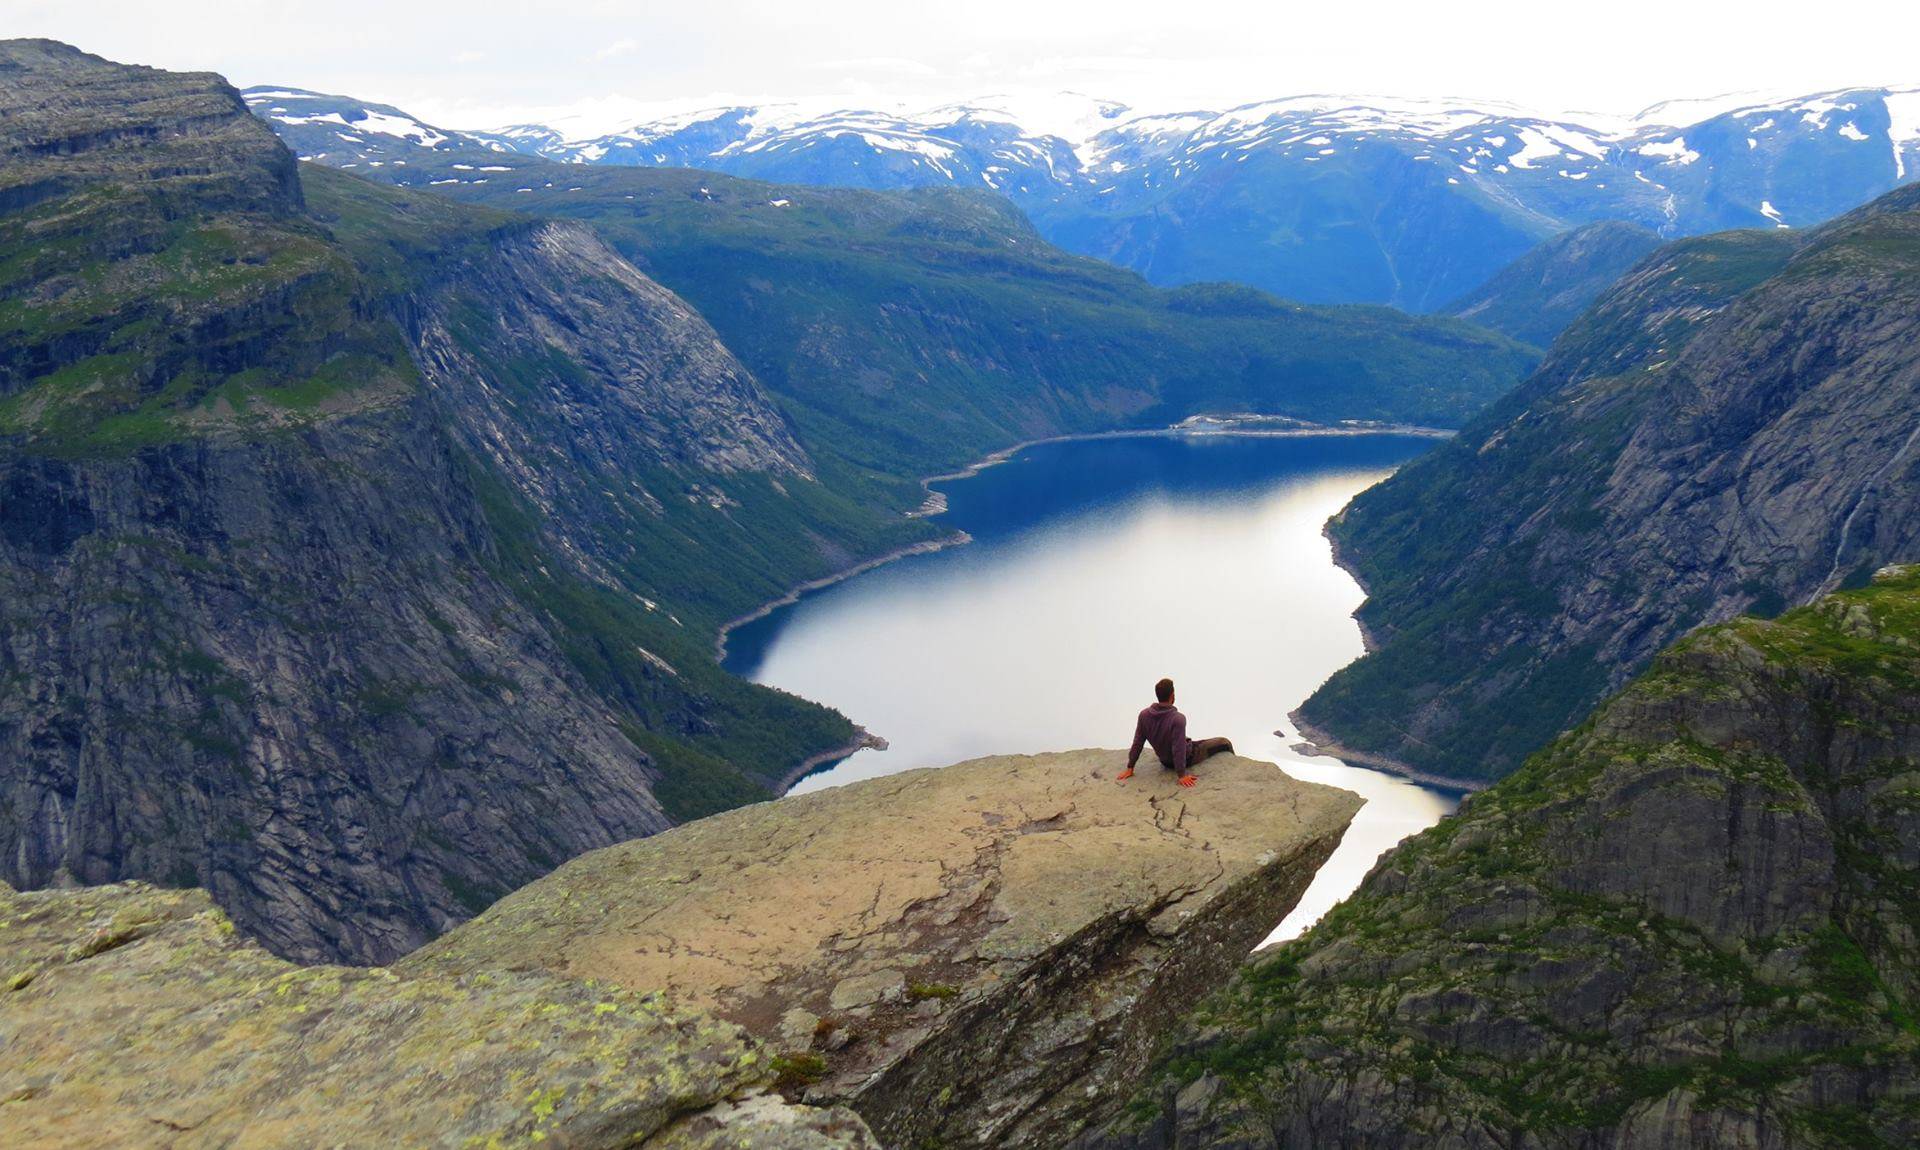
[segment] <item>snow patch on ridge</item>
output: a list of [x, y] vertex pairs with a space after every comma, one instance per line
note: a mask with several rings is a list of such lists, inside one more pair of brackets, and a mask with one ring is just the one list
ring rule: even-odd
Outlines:
[[1638, 154], [1660, 159], [1664, 162], [1685, 165], [1692, 164], [1700, 159], [1700, 153], [1687, 147], [1684, 136], [1678, 136], [1668, 141], [1643, 143], [1636, 150]]
[[1889, 133], [1896, 169], [1896, 178], [1903, 181], [1907, 178], [1906, 152], [1910, 149], [1920, 152], [1920, 88], [1888, 93], [1884, 100], [1890, 123]]

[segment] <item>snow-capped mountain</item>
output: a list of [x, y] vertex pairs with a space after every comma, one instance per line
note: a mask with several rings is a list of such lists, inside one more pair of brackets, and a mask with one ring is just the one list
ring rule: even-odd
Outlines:
[[1135, 268], [1157, 283], [1233, 280], [1314, 302], [1380, 302], [1431, 309], [1471, 289], [1545, 237], [1603, 218], [1636, 222], [1669, 237], [1734, 227], [1803, 226], [1818, 223], [1920, 175], [1920, 89], [1867, 88], [1793, 97], [1758, 96], [1668, 102], [1627, 118], [1536, 112], [1487, 102], [1320, 95], [1296, 96], [1219, 111], [1143, 112], [1070, 92], [1042, 98], [996, 97], [926, 109], [850, 109], [792, 104], [737, 106], [657, 116], [609, 133], [584, 135], [534, 123], [467, 133], [429, 127], [394, 109], [283, 89], [250, 89], [249, 102], [303, 152], [331, 163], [398, 163], [406, 146], [437, 151], [479, 149], [569, 163], [696, 167], [775, 182], [883, 189], [948, 185], [993, 190], [1018, 202], [1056, 244]]
[[250, 110], [268, 121], [300, 158], [325, 162], [334, 167], [381, 166], [390, 163], [406, 165], [422, 151], [450, 152], [485, 147], [468, 134], [432, 127], [393, 107], [289, 87], [259, 86], [242, 92]]
[[565, 162], [705, 168], [774, 181], [879, 188], [939, 185], [983, 186], [1018, 196], [1040, 194], [1083, 177], [1088, 165], [1083, 150], [1094, 137], [1126, 115], [1126, 106], [1070, 92], [1043, 100], [997, 97], [915, 111], [835, 108], [793, 103], [716, 108], [675, 114], [607, 134], [571, 139], [541, 124], [516, 125], [474, 135], [497, 147]]

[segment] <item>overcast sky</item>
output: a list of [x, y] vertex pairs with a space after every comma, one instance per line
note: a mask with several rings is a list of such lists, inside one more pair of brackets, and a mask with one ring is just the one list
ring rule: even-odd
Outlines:
[[1629, 113], [1658, 100], [1752, 89], [1805, 92], [1849, 85], [1920, 84], [1920, 2], [1875, 0], [1834, 5], [1688, 0], [1466, 0], [1423, 2], [1208, 0], [958, 0], [934, 5], [902, 0], [686, 0], [418, 3], [390, 0], [0, 0], [0, 34], [56, 37], [115, 60], [222, 72], [238, 84], [286, 84], [392, 103], [448, 127], [487, 127], [573, 106], [642, 100], [686, 105], [841, 95], [871, 103], [925, 105], [997, 91], [1072, 89], [1154, 110], [1225, 106], [1309, 91], [1496, 98], [1536, 108]]

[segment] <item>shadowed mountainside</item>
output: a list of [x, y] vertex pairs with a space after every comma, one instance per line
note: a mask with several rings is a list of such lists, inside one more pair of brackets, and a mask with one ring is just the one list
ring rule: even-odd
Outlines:
[[1486, 781], [1504, 774], [1690, 628], [1750, 611], [1769, 615], [1920, 551], [1920, 319], [1920, 189], [1906, 188], [1812, 233], [1736, 232], [1673, 243], [1647, 258], [1560, 337], [1543, 368], [1449, 443], [1357, 498], [1329, 527], [1340, 557], [1369, 591], [1359, 614], [1375, 650], [1337, 674], [1304, 705], [1299, 716], [1335, 744], [1455, 778]]

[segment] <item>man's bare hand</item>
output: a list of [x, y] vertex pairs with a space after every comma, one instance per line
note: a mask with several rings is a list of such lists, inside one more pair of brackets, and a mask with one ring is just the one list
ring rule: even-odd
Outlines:
[[1197, 783], [1197, 777], [1190, 773], [1179, 778], [1178, 783], [1181, 787], [1189, 788], [1194, 787]]
[[1131, 768], [1127, 768], [1116, 777], [1116, 781], [1123, 782], [1134, 776], [1134, 770]]

